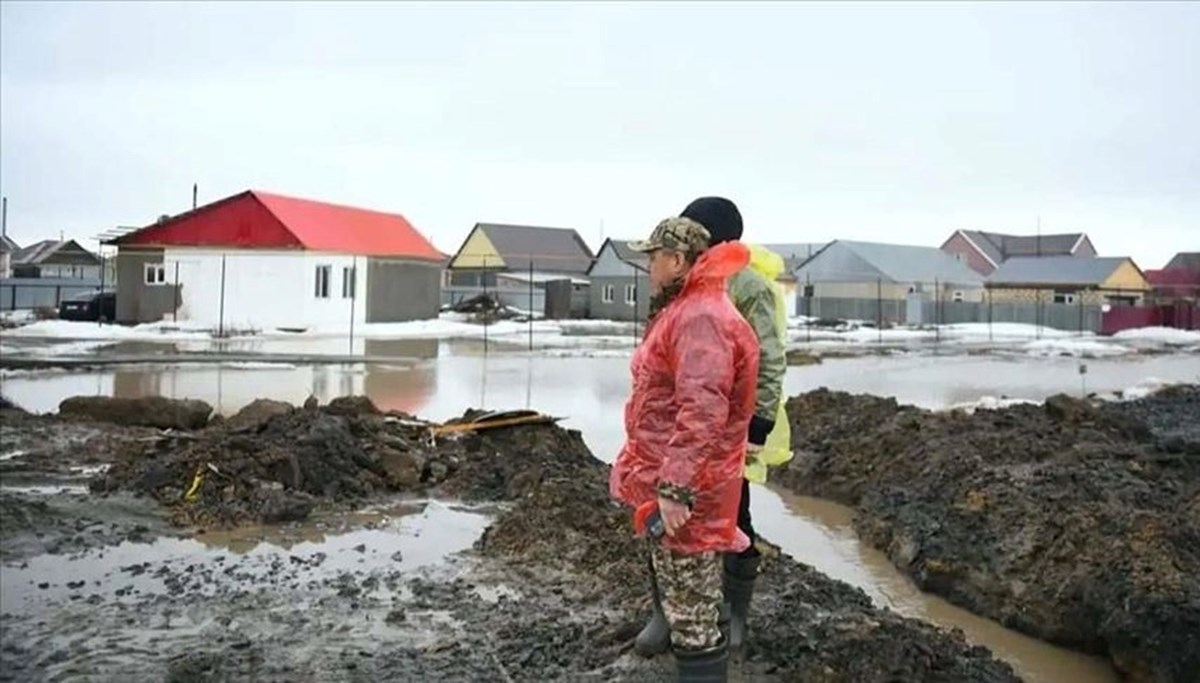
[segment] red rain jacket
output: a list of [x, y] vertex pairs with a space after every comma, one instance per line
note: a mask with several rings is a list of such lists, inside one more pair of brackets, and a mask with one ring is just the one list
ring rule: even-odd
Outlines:
[[664, 547], [684, 554], [710, 551], [741, 552], [750, 542], [736, 524], [742, 484], [748, 426], [755, 408], [759, 350], [754, 332], [733, 305], [725, 289], [728, 278], [748, 264], [749, 250], [741, 243], [724, 243], [706, 251], [691, 270], [680, 295], [654, 318], [632, 360], [633, 390], [625, 408], [626, 440], [609, 477], [611, 496], [635, 508], [656, 497], [660, 481], [688, 487], [696, 495], [690, 521], [673, 537], [662, 537]]

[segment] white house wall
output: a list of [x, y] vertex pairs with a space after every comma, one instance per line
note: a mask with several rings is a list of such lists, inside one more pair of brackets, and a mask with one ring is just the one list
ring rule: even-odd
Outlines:
[[[178, 263], [178, 280], [182, 286], [179, 319], [217, 327], [222, 321], [226, 329], [265, 329], [283, 327], [307, 328], [318, 327], [348, 327], [351, 320], [351, 300], [343, 297], [343, 269], [357, 265], [356, 278], [357, 294], [353, 314], [356, 325], [365, 321], [367, 258], [337, 254], [291, 251], [209, 250], [167, 247], [163, 252], [167, 283], [173, 283]], [[330, 265], [329, 298], [315, 297], [318, 265]], [[225, 260], [224, 275], [224, 314], [221, 309], [222, 256]]]

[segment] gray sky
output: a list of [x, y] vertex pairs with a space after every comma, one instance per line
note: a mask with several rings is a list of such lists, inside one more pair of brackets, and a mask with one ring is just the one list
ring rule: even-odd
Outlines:
[[1122, 5], [1117, 3], [853, 4], [467, 4], [70, 4], [0, 3], [0, 189], [9, 199], [9, 233], [22, 243], [59, 234], [87, 239], [117, 224], [143, 224], [190, 207], [191, 184], [199, 182], [201, 203], [252, 188], [403, 213], [444, 251], [453, 252], [476, 220], [575, 226], [595, 248], [605, 236], [634, 238], [699, 194], [725, 194], [740, 204], [752, 242], [803, 242], [842, 238], [938, 245], [956, 228], [1033, 232], [1088, 231], [1102, 255], [1131, 255], [1145, 268], [1158, 267], [1176, 251], [1200, 249], [1200, 3]]

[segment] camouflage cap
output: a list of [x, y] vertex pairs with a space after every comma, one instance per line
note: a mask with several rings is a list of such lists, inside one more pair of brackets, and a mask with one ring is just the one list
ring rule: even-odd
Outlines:
[[661, 249], [665, 249], [698, 255], [708, 249], [710, 236], [709, 231], [699, 223], [687, 218], [673, 217], [660, 221], [647, 240], [629, 242], [629, 249], [640, 252], [649, 252]]

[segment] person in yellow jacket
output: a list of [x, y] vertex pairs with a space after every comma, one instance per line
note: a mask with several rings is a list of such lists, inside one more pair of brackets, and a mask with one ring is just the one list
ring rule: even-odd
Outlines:
[[[783, 382], [787, 367], [785, 351], [787, 310], [782, 291], [775, 281], [785, 268], [783, 258], [762, 247], [750, 246], [751, 263], [729, 279], [728, 292], [736, 308], [752, 327], [759, 341], [760, 351], [755, 410], [747, 435], [748, 449], [737, 525], [750, 539], [752, 545], [744, 552], [724, 556], [724, 596], [729, 608], [729, 647], [739, 649], [744, 641], [748, 613], [760, 559], [750, 511], [750, 483], [765, 483], [768, 468], [784, 464], [791, 458], [790, 433], [783, 398]], [[710, 246], [742, 239], [743, 223], [740, 212], [732, 201], [719, 197], [702, 197], [690, 203], [680, 215], [702, 224], [711, 234]], [[665, 652], [669, 646], [669, 628], [660, 610], [656, 609], [652, 618], [635, 639], [635, 650], [646, 656]]]

